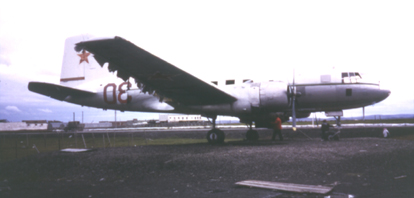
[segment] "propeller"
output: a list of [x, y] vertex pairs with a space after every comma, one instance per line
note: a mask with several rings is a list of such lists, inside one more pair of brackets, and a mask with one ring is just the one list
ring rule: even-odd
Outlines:
[[295, 106], [296, 102], [296, 98], [297, 94], [299, 97], [300, 93], [297, 93], [295, 82], [295, 70], [293, 70], [293, 83], [290, 87], [290, 95], [292, 111], [292, 127], [293, 131], [296, 131], [296, 110]]
[[296, 111], [295, 107], [296, 99], [296, 94], [295, 77], [295, 70], [293, 70], [293, 85], [292, 90], [293, 88], [292, 93], [292, 127], [293, 131], [296, 131]]

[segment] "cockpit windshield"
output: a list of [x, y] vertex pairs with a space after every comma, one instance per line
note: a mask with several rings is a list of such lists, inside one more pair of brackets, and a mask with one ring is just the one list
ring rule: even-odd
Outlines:
[[357, 72], [342, 72], [342, 83], [355, 83], [359, 82], [362, 78], [360, 74]]

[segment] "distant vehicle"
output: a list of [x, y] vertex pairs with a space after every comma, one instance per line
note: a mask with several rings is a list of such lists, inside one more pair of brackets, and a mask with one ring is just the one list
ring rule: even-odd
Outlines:
[[65, 126], [65, 124], [61, 122], [50, 122], [49, 121], [47, 130], [49, 131], [53, 131], [64, 130]]
[[80, 124], [80, 122], [78, 121], [71, 121], [73, 122], [68, 122], [68, 123], [64, 128], [63, 130], [66, 132], [72, 131], [71, 132], [79, 131], [83, 131], [83, 130], [85, 126], [85, 124]]
[[[246, 132], [246, 137], [258, 137], [258, 132], [252, 129], [253, 122], [256, 128], [272, 128], [271, 123], [278, 115], [284, 123], [291, 115], [293, 130], [296, 126], [296, 118], [304, 118], [309, 116], [311, 112], [330, 112], [339, 120], [343, 110], [368, 106], [379, 102], [390, 96], [390, 91], [381, 89], [377, 82], [364, 82], [359, 72], [346, 71], [340, 72], [331, 72], [321, 71], [319, 74], [307, 77], [295, 82], [295, 74], [292, 75], [292, 81], [288, 82], [281, 79], [263, 79], [259, 81], [255, 81], [248, 79], [229, 79], [223, 83], [216, 81], [206, 82], [157, 57], [128, 41], [120, 37], [105, 39], [94, 39], [89, 35], [81, 35], [66, 39], [60, 85], [41, 82], [29, 82], [28, 90], [59, 100], [86, 106], [124, 111], [157, 112], [167, 113], [198, 114], [212, 119], [212, 128], [206, 136], [209, 143], [224, 143], [225, 133], [216, 127], [216, 120], [218, 115], [222, 115], [238, 117], [241, 122], [248, 124], [251, 128]], [[249, 71], [256, 71], [253, 64]], [[284, 66], [278, 66], [279, 70], [283, 70]], [[116, 71], [116, 76], [110, 73]]]

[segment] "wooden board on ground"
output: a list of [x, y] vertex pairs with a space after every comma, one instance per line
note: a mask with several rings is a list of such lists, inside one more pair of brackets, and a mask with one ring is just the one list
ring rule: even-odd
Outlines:
[[287, 191], [291, 192], [308, 193], [326, 194], [329, 193], [333, 188], [334, 187], [315, 185], [311, 185], [295, 184], [291, 183], [271, 182], [267, 181], [249, 180], [244, 180], [246, 181], [237, 182], [236, 185], [239, 185], [253, 187], [269, 189], [276, 190]]
[[84, 152], [91, 151], [91, 149], [85, 149], [71, 148], [68, 148], [60, 150], [63, 152], [71, 152], [75, 153], [80, 152]]

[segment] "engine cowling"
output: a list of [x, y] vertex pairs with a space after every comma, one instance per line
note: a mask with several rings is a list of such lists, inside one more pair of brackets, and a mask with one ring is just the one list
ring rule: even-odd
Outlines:
[[289, 108], [289, 100], [287, 90], [287, 84], [282, 82], [262, 82], [260, 86], [260, 108], [262, 109], [270, 112], [283, 111]]

